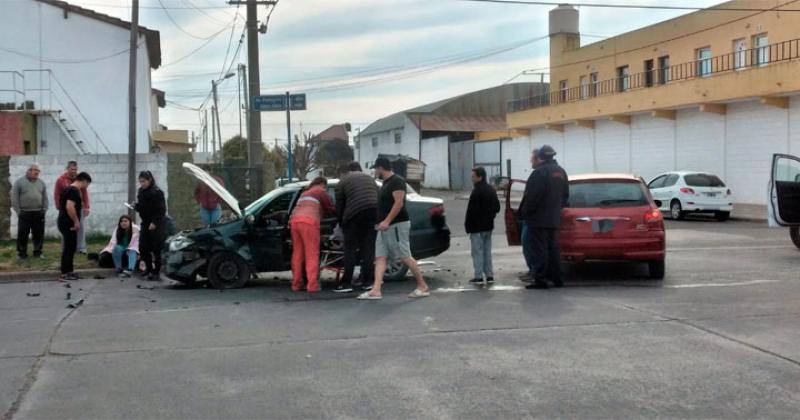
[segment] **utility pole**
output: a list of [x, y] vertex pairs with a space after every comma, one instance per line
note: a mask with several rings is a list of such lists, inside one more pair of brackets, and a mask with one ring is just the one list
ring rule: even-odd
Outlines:
[[212, 136], [211, 144], [212, 152], [212, 156], [216, 151], [217, 147], [216, 138], [216, 128], [215, 115], [216, 111], [214, 105], [212, 105], [211, 112], [211, 116], [212, 130], [211, 128]]
[[213, 96], [215, 121], [216, 122], [217, 138], [219, 146], [221, 163], [222, 161], [224, 164], [224, 159], [222, 151], [222, 140], [220, 123], [219, 114], [218, 102], [217, 89], [217, 82], [212, 79], [212, 92]]
[[287, 128], [288, 150], [287, 154], [288, 158], [287, 166], [288, 170], [288, 179], [291, 183], [293, 176], [293, 149], [291, 133], [290, 107], [290, 94], [287, 90], [286, 95], [286, 114]]
[[[248, 146], [249, 144], [251, 137], [250, 128], [250, 108], [247, 81], [247, 67], [243, 64], [239, 64], [239, 70], [241, 74], [241, 81], [243, 88], [243, 92], [244, 102], [243, 102], [245, 117], [245, 121], [246, 137], [248, 140]], [[248, 167], [253, 168], [253, 157], [250, 151], [249, 146], [247, 155], [248, 159]]]
[[[128, 203], [134, 203], [136, 196], [136, 147], [137, 135], [136, 126], [137, 122], [136, 107], [136, 92], [138, 41], [139, 0], [132, 0], [132, 18], [130, 32], [129, 63], [129, 84], [128, 95], [129, 107], [128, 130], [129, 139], [128, 150]], [[128, 212], [130, 216], [134, 217], [134, 210], [129, 208]]]
[[[251, 103], [252, 97], [260, 95], [259, 49], [258, 40], [259, 29], [257, 11], [257, 5], [268, 5], [275, 6], [278, 0], [231, 0], [227, 3], [234, 5], [246, 5], [248, 52], [248, 65], [249, 71], [248, 78], [249, 86], [247, 99], [249, 120], [248, 126], [249, 130], [248, 140], [249, 144], [249, 151], [248, 155], [252, 166], [263, 170], [263, 161], [261, 139], [261, 116], [259, 111], [253, 111]], [[262, 182], [256, 182], [251, 184], [254, 188], [256, 197], [260, 196], [263, 192]]]

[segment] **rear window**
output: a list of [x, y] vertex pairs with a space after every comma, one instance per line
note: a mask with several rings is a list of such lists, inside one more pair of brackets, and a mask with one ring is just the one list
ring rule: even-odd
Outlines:
[[584, 182], [582, 183], [571, 183], [570, 188], [569, 207], [576, 208], [613, 207], [631, 207], [649, 205], [648, 199], [641, 184], [633, 182]]
[[687, 186], [696, 187], [725, 187], [725, 184], [717, 176], [708, 174], [689, 174], [684, 176], [685, 181]]

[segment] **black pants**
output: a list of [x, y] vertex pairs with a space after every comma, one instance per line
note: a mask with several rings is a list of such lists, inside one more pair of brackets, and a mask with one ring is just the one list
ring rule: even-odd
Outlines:
[[376, 233], [375, 229], [376, 217], [376, 211], [373, 209], [360, 212], [342, 226], [344, 234], [345, 253], [344, 258], [345, 271], [342, 280], [342, 284], [347, 285], [351, 284], [354, 273], [355, 266], [360, 264], [361, 270], [360, 280], [365, 285], [371, 285], [374, 281], [374, 268]]
[[45, 226], [45, 213], [41, 211], [22, 211], [18, 219], [18, 226], [17, 249], [19, 257], [27, 257], [27, 252], [28, 238], [31, 233], [33, 237], [33, 256], [41, 255], [42, 251]]
[[164, 242], [164, 231], [163, 226], [159, 226], [154, 230], [149, 229], [150, 222], [143, 222], [140, 233], [140, 239], [139, 248], [141, 259], [144, 263], [146, 268], [146, 273], [159, 274], [161, 267], [161, 255]]
[[68, 223], [59, 223], [58, 228], [63, 238], [63, 245], [60, 264], [60, 270], [62, 274], [66, 274], [74, 272], [74, 258], [77, 248], [77, 231], [71, 230], [72, 225]]
[[533, 257], [534, 275], [534, 280], [538, 282], [547, 282], [545, 281], [559, 282], [562, 280], [560, 262], [561, 258], [558, 237], [559, 229], [529, 227], [529, 235]]

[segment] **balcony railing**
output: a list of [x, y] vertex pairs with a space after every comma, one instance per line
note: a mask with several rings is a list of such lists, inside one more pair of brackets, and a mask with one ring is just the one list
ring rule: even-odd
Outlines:
[[593, 98], [663, 85], [691, 79], [708, 77], [719, 73], [739, 71], [800, 58], [800, 38], [782, 42], [693, 61], [647, 71], [581, 85], [581, 86], [555, 91], [545, 94], [509, 101], [507, 112], [516, 112], [564, 103], [574, 102]]

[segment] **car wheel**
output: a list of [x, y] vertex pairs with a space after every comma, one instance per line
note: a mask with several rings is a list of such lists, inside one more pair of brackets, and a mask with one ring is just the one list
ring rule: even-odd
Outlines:
[[250, 277], [250, 270], [242, 259], [238, 256], [234, 254], [225, 252], [220, 252], [213, 255], [209, 262], [207, 273], [210, 284], [217, 289], [228, 289], [241, 288], [246, 284]]
[[665, 260], [657, 260], [655, 261], [651, 261], [648, 263], [649, 273], [649, 278], [656, 280], [662, 280], [665, 275]]
[[791, 227], [790, 230], [790, 236], [792, 240], [792, 241], [797, 248], [800, 249], [800, 227]]
[[719, 211], [721, 212], [715, 212], [715, 217], [718, 221], [723, 222], [729, 220], [730, 216], [730, 212], [725, 212]]
[[681, 204], [679, 200], [673, 200], [670, 205], [670, 215], [673, 220], [681, 220], [684, 218], [685, 214], [682, 209], [682, 208]]
[[387, 268], [384, 275], [384, 281], [397, 281], [405, 279], [406, 275], [408, 271], [408, 267], [400, 261], [396, 261], [387, 263]]

